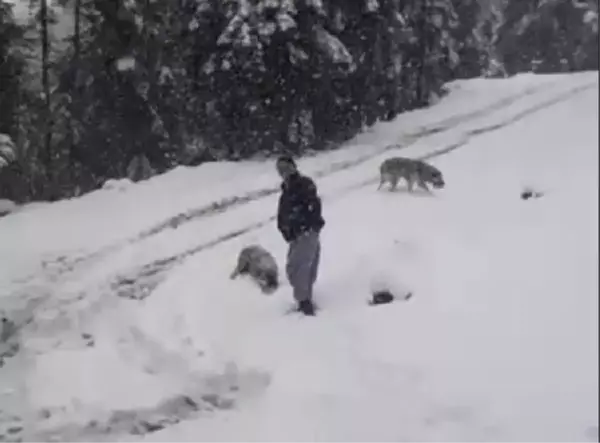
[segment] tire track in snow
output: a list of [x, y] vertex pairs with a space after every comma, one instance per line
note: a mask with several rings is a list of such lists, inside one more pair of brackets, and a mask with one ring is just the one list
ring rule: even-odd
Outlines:
[[[12, 296], [22, 296], [27, 304], [18, 312], [10, 313], [15, 325], [10, 339], [18, 348], [20, 344], [20, 331], [36, 319], [36, 314], [42, 306], [48, 302], [62, 312], [61, 317], [66, 314], [70, 304], [89, 295], [84, 293], [79, 293], [74, 300], [62, 300], [55, 302], [55, 294], [68, 279], [74, 277], [77, 273], [87, 271], [92, 266], [107, 256], [128, 246], [144, 240], [169, 228], [174, 229], [190, 221], [203, 217], [222, 213], [228, 210], [269, 197], [279, 191], [279, 187], [271, 189], [265, 189], [254, 191], [244, 196], [236, 196], [178, 215], [139, 234], [135, 238], [109, 246], [86, 256], [73, 259], [62, 256], [43, 262], [45, 280], [40, 280], [33, 286], [25, 287]], [[175, 255], [154, 261], [110, 282], [108, 289], [121, 297], [142, 299], [149, 295], [165, 278], [171, 269], [191, 256], [265, 226], [274, 220], [274, 216], [233, 231]], [[532, 87], [474, 111], [444, 119], [434, 124], [404, 135], [408, 140], [407, 147], [419, 140], [453, 129], [456, 125], [467, 123], [471, 120], [489, 115], [496, 111], [503, 109], [527, 97], [552, 87], [552, 83]], [[317, 178], [323, 177], [359, 166], [397, 146], [388, 146], [373, 154], [363, 156], [353, 160], [336, 162], [326, 169], [313, 174]], [[0, 368], [8, 360], [15, 356], [16, 352], [0, 352]]]
[[254, 370], [240, 371], [235, 364], [228, 364], [221, 372], [207, 375], [195, 382], [196, 387], [178, 395], [173, 395], [149, 407], [115, 410], [102, 414], [90, 410], [90, 416], [77, 423], [73, 422], [58, 426], [46, 422], [59, 418], [65, 412], [59, 409], [41, 411], [39, 422], [34, 430], [28, 431], [30, 441], [115, 441], [120, 435], [141, 436], [162, 430], [186, 420], [196, 419], [201, 416], [235, 409], [240, 403], [261, 393], [267, 388], [271, 380], [267, 373]]
[[[151, 294], [154, 289], [165, 280], [167, 274], [172, 268], [191, 256], [238, 237], [264, 227], [276, 219], [275, 215], [261, 221], [253, 223], [207, 242], [166, 258], [154, 261], [141, 267], [125, 276], [119, 276], [110, 284], [110, 291], [121, 297], [136, 300], [142, 300]], [[596, 86], [595, 82], [572, 88], [550, 99], [526, 109], [498, 123], [489, 124], [478, 128], [467, 131], [459, 141], [443, 148], [418, 157], [416, 159], [427, 160], [446, 155], [466, 145], [475, 137], [499, 130], [516, 123], [527, 117], [547, 108], [570, 99], [573, 95], [586, 91]], [[329, 197], [335, 199], [377, 182], [379, 177], [374, 177], [346, 187], [340, 192], [334, 194]]]
[[[162, 259], [156, 260], [139, 268], [137, 273], [131, 273], [125, 276], [118, 276], [110, 285], [110, 291], [121, 297], [136, 300], [143, 300], [165, 279], [165, 275], [175, 266], [191, 256], [238, 237], [261, 228], [275, 220], [275, 215], [271, 217], [245, 226], [181, 252]], [[523, 94], [516, 97], [512, 96], [504, 99], [486, 108], [489, 112], [482, 115], [475, 111], [458, 116], [448, 118], [429, 128], [421, 130], [421, 134], [426, 132], [428, 136], [441, 133], [453, 128], [445, 125], [449, 123], [456, 125], [467, 122], [464, 118], [484, 117], [497, 110], [501, 110], [521, 99], [547, 88], [552, 84], [547, 84], [530, 88]], [[538, 110], [548, 106], [547, 101], [528, 109], [517, 114], [507, 121], [486, 126], [467, 132], [466, 137], [470, 137], [479, 133], [483, 133], [498, 129], [513, 123]], [[348, 166], [341, 161], [342, 165], [338, 170], [346, 170], [353, 166], [358, 166], [388, 151], [399, 148], [397, 144], [383, 148], [378, 154], [366, 156], [358, 162], [354, 161], [352, 166]], [[463, 146], [467, 142], [466, 138], [459, 142], [427, 155], [423, 159], [434, 157], [448, 153]], [[373, 182], [373, 178], [367, 181], [347, 188], [346, 192], [362, 187]], [[411, 144], [427, 136], [421, 135], [415, 137]], [[280, 188], [276, 188], [273, 192], [269, 192], [269, 196], [278, 192]], [[573, 90], [567, 92], [572, 95]], [[401, 146], [405, 148], [409, 146]]]
[[[142, 266], [124, 275], [117, 276], [110, 284], [108, 290], [120, 297], [136, 300], [144, 300], [166, 278], [166, 274], [174, 267], [190, 257], [220, 244], [264, 227], [276, 219], [275, 215], [257, 222], [252, 223], [176, 254], [152, 262]], [[466, 132], [460, 141], [417, 158], [425, 160], [447, 154], [463, 146], [472, 138], [492, 131], [501, 129], [543, 109], [567, 99], [572, 95], [595, 86], [595, 82], [572, 88], [550, 99], [526, 109], [499, 123], [490, 124]], [[336, 198], [375, 182], [378, 178], [372, 178], [350, 186], [331, 197]], [[398, 149], [398, 146], [393, 146], [389, 149]], [[536, 92], [544, 88], [537, 87]], [[432, 132], [439, 133], [439, 129]], [[511, 100], [510, 104], [516, 102]]]
[[[78, 270], [80, 266], [88, 265], [93, 266], [95, 262], [101, 261], [108, 256], [165, 231], [169, 229], [176, 229], [187, 223], [211, 216], [219, 215], [229, 210], [267, 198], [279, 192], [279, 186], [275, 186], [251, 191], [245, 194], [228, 197], [176, 215], [145, 230], [131, 238], [113, 243], [88, 254], [71, 258], [62, 255], [42, 262], [42, 267], [48, 274], [48, 280], [55, 281], [65, 274]], [[429, 125], [425, 125], [414, 131], [406, 133], [403, 137], [404, 147], [408, 147], [420, 140], [453, 129], [457, 126], [478, 118], [486, 117], [532, 95], [548, 90], [558, 81], [533, 86], [475, 110], [448, 117]], [[397, 146], [387, 146], [375, 152], [350, 160], [334, 162], [326, 168], [311, 173], [312, 177], [319, 178], [327, 177], [336, 173], [348, 170], [359, 166]], [[25, 284], [32, 279], [37, 277], [37, 273], [24, 279], [19, 282]]]
[[[146, 239], [169, 229], [176, 229], [184, 224], [209, 215], [217, 215], [240, 206], [257, 201], [278, 193], [280, 189], [278, 185], [276, 186], [254, 190], [244, 194], [230, 197], [204, 205], [176, 215], [144, 231], [130, 239], [108, 247], [112, 250], [119, 249]], [[444, 132], [473, 119], [483, 117], [509, 106], [516, 102], [539, 92], [551, 88], [555, 82], [529, 87], [518, 93], [502, 99], [476, 110], [448, 117], [430, 125], [425, 125], [417, 130], [404, 135], [408, 146], [426, 137]], [[317, 178], [321, 178], [359, 166], [389, 150], [389, 145], [375, 152], [350, 160], [344, 160], [333, 163], [326, 168], [315, 171], [311, 175]], [[79, 261], [88, 259], [93, 257], [83, 256]], [[102, 250], [91, 255], [103, 254]]]
[[[16, 313], [9, 316], [14, 326], [12, 334], [16, 334], [34, 320], [33, 312], [53, 297], [51, 288], [60, 283], [101, 263], [110, 256], [169, 229], [176, 229], [189, 222], [221, 214], [229, 210], [275, 195], [279, 190], [279, 186], [251, 191], [242, 195], [225, 198], [174, 216], [148, 229], [129, 239], [120, 241], [106, 246], [86, 255], [71, 258], [64, 255], [58, 255], [42, 260], [41, 270], [16, 282], [21, 287], [11, 295], [15, 299], [26, 299], [25, 306]], [[405, 143], [403, 147], [408, 147], [420, 140], [452, 129], [458, 125], [490, 115], [532, 95], [550, 89], [556, 81], [533, 86], [475, 110], [448, 117], [430, 125], [426, 125], [404, 135]], [[219, 237], [181, 254], [153, 262], [142, 269], [142, 274], [149, 283], [141, 287], [142, 294], [157, 285], [151, 281], [156, 279], [160, 269], [168, 269], [171, 265], [203, 250], [263, 227], [275, 218], [271, 217], [266, 221], [252, 224]], [[398, 145], [390, 145], [375, 152], [352, 160], [334, 162], [328, 167], [311, 174], [317, 178], [322, 178], [359, 166], [391, 149], [396, 149]], [[132, 280], [126, 277], [114, 286], [120, 287], [119, 293], [123, 295], [128, 292], [127, 288], [135, 284]], [[0, 345], [0, 370], [5, 360], [14, 356], [15, 352], [3, 351]]]

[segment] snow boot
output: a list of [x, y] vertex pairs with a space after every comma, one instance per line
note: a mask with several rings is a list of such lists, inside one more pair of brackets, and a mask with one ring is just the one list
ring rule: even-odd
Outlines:
[[315, 314], [315, 308], [311, 300], [305, 300], [298, 303], [298, 310], [302, 313], [307, 316], [314, 316]]

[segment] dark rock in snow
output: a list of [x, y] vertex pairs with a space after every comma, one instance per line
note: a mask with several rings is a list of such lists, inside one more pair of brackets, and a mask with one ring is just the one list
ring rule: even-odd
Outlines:
[[88, 347], [92, 347], [95, 345], [95, 341], [93, 336], [91, 334], [87, 333], [83, 333], [82, 332], [81, 337], [84, 341], [86, 346]]
[[387, 291], [378, 291], [373, 294], [372, 300], [372, 304], [376, 305], [377, 304], [386, 304], [391, 302], [395, 299], [393, 294], [391, 292]]
[[370, 305], [375, 305], [388, 304], [394, 301], [399, 300], [405, 300], [403, 301], [409, 300], [412, 296], [411, 292], [404, 294], [400, 297], [397, 296], [388, 290], [380, 290], [376, 291], [372, 294], [372, 298], [369, 302]]
[[23, 429], [22, 426], [11, 426], [13, 427], [9, 427], [7, 431], [10, 434], [15, 434], [21, 432], [22, 432]]
[[530, 188], [527, 188], [522, 191], [520, 196], [522, 200], [527, 200], [533, 198], [539, 198], [543, 196], [545, 194], [542, 192], [536, 191]]

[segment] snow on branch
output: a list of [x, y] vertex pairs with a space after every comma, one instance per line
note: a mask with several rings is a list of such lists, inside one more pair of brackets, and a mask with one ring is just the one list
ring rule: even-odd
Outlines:
[[328, 32], [318, 24], [314, 30], [316, 44], [321, 51], [323, 51], [332, 62], [338, 64], [345, 64], [349, 66], [352, 71], [354, 68], [354, 61], [352, 55], [344, 44], [336, 37]]
[[125, 71], [130, 71], [135, 69], [136, 67], [136, 61], [134, 57], [130, 56], [120, 57], [117, 61], [116, 59], [116, 64], [117, 70], [122, 72]]
[[7, 166], [16, 160], [16, 152], [15, 146], [12, 140], [8, 135], [0, 133], [0, 169]]

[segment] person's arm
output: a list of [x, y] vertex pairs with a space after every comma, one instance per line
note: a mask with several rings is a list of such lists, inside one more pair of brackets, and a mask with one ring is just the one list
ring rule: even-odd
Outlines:
[[302, 198], [300, 199], [308, 208], [310, 212], [314, 211], [320, 204], [320, 200], [317, 189], [316, 185], [312, 179], [308, 177], [304, 177], [302, 181], [301, 188], [301, 192]]

